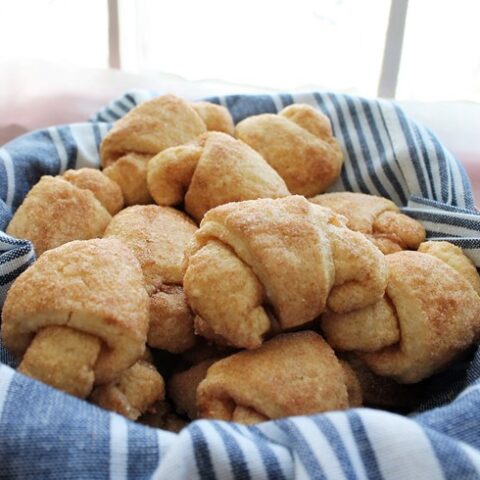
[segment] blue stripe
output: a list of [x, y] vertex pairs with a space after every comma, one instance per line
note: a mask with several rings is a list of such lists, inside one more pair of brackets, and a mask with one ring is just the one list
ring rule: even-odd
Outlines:
[[121, 110], [125, 113], [128, 113], [132, 108], [132, 106], [128, 104], [127, 103], [124, 98], [120, 98], [115, 102], [115, 106]]
[[422, 195], [429, 198], [425, 177], [423, 173], [417, 151], [408, 123], [402, 110], [398, 107], [394, 106], [395, 111], [397, 115], [401, 129], [404, 135], [407, 146], [409, 152], [410, 160], [411, 165], [414, 167]]
[[360, 455], [364, 464], [367, 468], [369, 479], [382, 479], [383, 477], [380, 471], [378, 463], [370, 441], [367, 435], [362, 421], [359, 415], [353, 411], [348, 411], [347, 417]]
[[[318, 93], [314, 93], [314, 97], [316, 102], [318, 106], [322, 111], [322, 112], [328, 116], [331, 122], [333, 134], [337, 137], [337, 140], [339, 140], [339, 132], [337, 132], [328, 110], [321, 95]], [[349, 177], [346, 166], [344, 165], [341, 171], [341, 179], [345, 188], [345, 190], [350, 191], [354, 191], [353, 186], [352, 188], [352, 183]], [[347, 159], [345, 159], [346, 164]]]
[[[348, 155], [348, 159], [353, 169], [355, 175], [355, 179], [359, 187], [360, 191], [366, 193], [370, 193], [369, 189], [365, 183], [361, 172], [358, 165], [357, 159], [350, 134], [350, 128], [348, 127], [339, 102], [337, 96], [332, 94], [328, 94], [328, 95], [334, 106], [336, 111], [340, 126], [343, 137], [345, 141], [345, 145]], [[347, 171], [344, 167], [343, 172]]]
[[467, 480], [478, 480], [479, 475], [465, 452], [448, 437], [437, 432], [432, 431], [427, 428], [425, 432], [430, 441], [438, 461], [442, 468], [444, 474], [447, 478]]
[[384, 197], [391, 198], [388, 192], [384, 187], [379, 179], [375, 170], [374, 162], [363, 131], [362, 124], [359, 119], [359, 114], [351, 98], [346, 97], [346, 100], [350, 114], [354, 124], [360, 147], [369, 175], [379, 194]]
[[[381, 138], [379, 128], [374, 118], [372, 108], [366, 100], [362, 100], [362, 105], [372, 137], [379, 153], [379, 162], [385, 174], [400, 200], [401, 204], [407, 204], [407, 199], [403, 189], [388, 160], [385, 147]], [[380, 111], [380, 106], [378, 102], [376, 102], [377, 109]], [[395, 152], [392, 153], [396, 160]]]
[[277, 113], [277, 109], [270, 95], [259, 95], [254, 97], [246, 95], [231, 95], [226, 97], [225, 96], [227, 106], [233, 118], [235, 124], [247, 117], [265, 113]]
[[355, 474], [355, 470], [351, 462], [349, 454], [342, 439], [334, 425], [325, 415], [320, 417], [316, 416], [312, 419], [319, 429], [327, 439], [338, 459], [345, 475], [349, 479], [358, 479], [357, 475]]
[[102, 141], [102, 137], [99, 126], [97, 123], [94, 123], [93, 126], [93, 130], [95, 141], [96, 147], [99, 152], [100, 152], [100, 146]]
[[[423, 162], [426, 168], [429, 182], [428, 183], [432, 191], [433, 197], [437, 200], [442, 201], [441, 194], [437, 193], [438, 182], [435, 182], [431, 166], [432, 160], [429, 156], [424, 142], [422, 133], [421, 133], [419, 128], [417, 124], [412, 124], [412, 126], [423, 160]], [[442, 182], [440, 182], [440, 187], [442, 186]]]
[[106, 107], [104, 111], [104, 115], [108, 115], [114, 119], [115, 120], [117, 120], [122, 117], [111, 109], [112, 108]]
[[124, 95], [124, 98], [129, 101], [131, 102], [132, 106], [137, 106], [137, 104], [136, 99], [132, 96], [134, 95], [127, 93], [129, 94]]
[[291, 94], [287, 94], [283, 93], [285, 94], [280, 94], [279, 97], [282, 103], [283, 107], [286, 107], [294, 103], [294, 100], [292, 95]]
[[57, 128], [57, 130], [64, 146], [67, 156], [67, 169], [71, 169], [75, 168], [78, 154], [78, 147], [76, 142], [73, 136], [72, 130], [70, 126], [64, 126]]
[[284, 419], [279, 421], [275, 421], [275, 424], [288, 435], [295, 450], [299, 457], [299, 458], [308, 474], [311, 479], [326, 480], [326, 478], [323, 469], [316, 459], [315, 455], [311, 447], [314, 443], [314, 439], [307, 441], [297, 426], [289, 419]]
[[33, 263], [33, 259], [31, 262], [23, 264], [23, 265], [14, 270], [7, 274], [1, 275], [0, 278], [0, 286], [2, 286], [12, 282], [24, 271], [25, 271], [30, 264]]
[[192, 440], [192, 444], [194, 452], [197, 470], [200, 477], [205, 478], [212, 479], [216, 478], [213, 467], [208, 443], [203, 432], [196, 422], [189, 425], [187, 430], [189, 433]]
[[10, 210], [10, 209], [5, 203], [7, 198], [8, 188], [8, 181], [6, 168], [2, 157], [0, 154], [0, 198], [7, 209]]
[[229, 433], [222, 425], [215, 421], [211, 423], [215, 429], [219, 434], [223, 442], [226, 449], [233, 475], [235, 479], [247, 480], [251, 478], [250, 474], [244, 454], [234, 436]]
[[[270, 441], [257, 426], [248, 426], [249, 430], [261, 438], [253, 440], [262, 458], [269, 480], [285, 480], [286, 478], [283, 472], [276, 456], [273, 450], [269, 445]], [[241, 433], [239, 428], [236, 424], [231, 424], [231, 427]]]
[[[2, 432], [0, 436], [1, 470], [2, 478], [83, 478], [103, 480], [109, 477], [109, 462], [110, 458], [109, 441], [110, 437], [108, 415], [102, 410], [28, 378], [19, 373], [13, 377], [0, 421]], [[19, 406], [28, 406], [28, 414], [19, 415]], [[48, 418], [48, 423], [42, 422], [43, 418]], [[71, 421], [74, 412], [75, 422]]]
[[216, 96], [212, 97], [210, 97], [205, 100], [206, 101], [210, 103], [217, 104], [217, 105], [221, 105], [220, 97]]
[[472, 234], [480, 231], [480, 218], [476, 219], [458, 217], [440, 213], [413, 209], [407, 208], [402, 209], [403, 212], [416, 219], [434, 222], [434, 223], [460, 227], [472, 230]]
[[[150, 479], [156, 468], [159, 462], [160, 454], [155, 430], [144, 428], [137, 424], [131, 422], [127, 422], [128, 436], [128, 457], [127, 468], [128, 478], [137, 479]], [[142, 459], [141, 462], [137, 461], [138, 457]]]

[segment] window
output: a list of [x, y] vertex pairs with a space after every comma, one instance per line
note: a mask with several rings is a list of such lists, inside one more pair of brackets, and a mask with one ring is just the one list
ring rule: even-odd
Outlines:
[[136, 74], [155, 73], [179, 75], [190, 80], [213, 80], [277, 90], [324, 88], [370, 96], [392, 96], [404, 100], [480, 100], [480, 31], [476, 24], [480, 15], [480, 2], [476, 0], [391, 0], [286, 0], [281, 2], [216, 0], [0, 0], [0, 59], [14, 61], [29, 59], [66, 63], [83, 67], [105, 68], [109, 65]]

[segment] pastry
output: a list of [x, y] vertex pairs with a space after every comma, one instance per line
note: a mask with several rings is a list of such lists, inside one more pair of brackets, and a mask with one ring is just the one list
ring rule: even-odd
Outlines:
[[138, 360], [144, 351], [148, 325], [148, 296], [144, 288], [140, 265], [129, 249], [117, 240], [94, 239], [86, 241], [74, 241], [44, 253], [37, 261], [16, 279], [9, 291], [3, 308], [1, 334], [6, 347], [21, 360], [19, 371], [74, 395], [84, 398], [90, 394], [94, 384], [105, 384], [115, 379]]
[[197, 390], [198, 386], [206, 376], [210, 366], [214, 364], [220, 358], [216, 357], [205, 360], [181, 372], [174, 373], [168, 383], [168, 394], [174, 405], [178, 413], [185, 414], [192, 420], [198, 419], [197, 404]]
[[144, 360], [138, 360], [133, 366], [122, 372], [119, 378], [109, 384], [98, 386], [94, 389], [90, 397], [90, 401], [105, 409], [114, 411], [126, 417], [131, 420], [137, 420], [141, 415], [154, 410], [156, 403], [164, 399], [165, 395], [165, 388], [163, 379], [152, 364]]
[[419, 222], [401, 213], [399, 208], [391, 201], [385, 198], [360, 193], [344, 192], [320, 194], [308, 200], [314, 203], [326, 207], [347, 218], [347, 225], [350, 229], [361, 232], [368, 236], [383, 253], [387, 254], [406, 249], [416, 250], [425, 239], [425, 229]]
[[294, 415], [308, 415], [333, 410], [342, 410], [349, 407], [349, 401], [345, 375], [341, 365], [333, 351], [319, 335], [309, 331], [294, 333], [282, 334], [264, 343], [260, 348], [253, 350], [245, 350], [214, 363], [208, 370], [206, 378], [200, 383], [197, 393], [197, 402], [199, 417], [204, 418], [226, 420], [249, 424]]
[[7, 228], [6, 233], [19, 238], [30, 240], [33, 245], [37, 256], [48, 250], [74, 240], [86, 240], [101, 236], [111, 219], [111, 215], [90, 190], [77, 187], [62, 177], [43, 176], [40, 180], [30, 191], [15, 213]]
[[99, 170], [91, 168], [82, 168], [77, 170], [70, 169], [64, 172], [63, 177], [78, 188], [90, 190], [94, 194], [97, 199], [111, 215], [115, 215], [123, 208], [124, 204], [123, 194], [118, 184], [106, 176]]
[[197, 332], [216, 342], [222, 338], [230, 345], [242, 348], [257, 348], [271, 329], [283, 330], [301, 326], [315, 319], [328, 307], [335, 312], [347, 312], [375, 303], [383, 297], [387, 279], [387, 269], [385, 258], [379, 250], [361, 234], [345, 227], [342, 219], [327, 209], [317, 206], [298, 196], [291, 196], [281, 199], [263, 199], [227, 204], [208, 211], [185, 254], [185, 268], [184, 287], [188, 303], [196, 315], [195, 325]]
[[139, 261], [143, 271], [145, 287], [150, 297], [150, 323], [147, 343], [152, 347], [164, 349], [173, 353], [180, 353], [192, 347], [195, 342], [193, 326], [193, 316], [186, 302], [182, 286], [183, 277], [182, 268], [183, 252], [197, 229], [193, 222], [183, 213], [168, 207], [162, 207], [154, 205], [139, 205], [126, 208], [114, 217], [105, 232], [104, 237], [118, 239], [131, 249]]
[[337, 350], [355, 351], [371, 370], [378, 375], [387, 376], [401, 383], [415, 383], [433, 374], [445, 366], [470, 345], [474, 342], [480, 330], [480, 279], [473, 264], [459, 248], [447, 242], [426, 242], [421, 245], [418, 252], [403, 251], [385, 256], [389, 266], [389, 277], [385, 295], [377, 304], [344, 314], [329, 312], [322, 317], [322, 329], [328, 342]]
[[186, 145], [171, 148], [163, 151], [151, 160], [148, 165], [148, 188], [156, 203], [163, 205], [175, 205], [183, 203], [186, 211], [199, 222], [207, 211], [217, 206], [230, 202], [261, 198], [275, 198], [288, 196], [289, 192], [283, 180], [265, 161], [260, 155], [247, 145], [223, 133], [211, 132], [201, 136], [197, 140]]
[[206, 131], [205, 123], [193, 108], [186, 102], [172, 95], [165, 95], [143, 103], [136, 107], [115, 123], [103, 140], [100, 149], [101, 162], [105, 174], [120, 185], [127, 205], [147, 203], [151, 202], [146, 183], [146, 167], [149, 159], [163, 150], [172, 146], [184, 144]]
[[343, 153], [332, 133], [331, 125], [329, 119], [319, 111], [308, 105], [298, 104], [286, 107], [278, 114], [264, 114], [248, 117], [236, 125], [236, 137], [243, 141], [259, 152], [262, 156], [279, 174], [284, 180], [290, 192], [307, 196], [313, 196], [323, 192], [336, 180], [340, 173], [343, 162]]
[[234, 125], [233, 120], [229, 112], [225, 107], [208, 102], [201, 101], [190, 104], [203, 120], [208, 131], [215, 131], [222, 132], [234, 136]]

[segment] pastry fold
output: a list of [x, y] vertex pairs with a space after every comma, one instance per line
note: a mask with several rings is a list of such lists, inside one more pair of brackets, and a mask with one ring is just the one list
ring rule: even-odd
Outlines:
[[184, 214], [172, 208], [153, 205], [138, 205], [126, 208], [114, 217], [105, 232], [104, 237], [118, 239], [132, 250], [141, 265], [146, 289], [150, 297], [150, 318], [148, 340], [150, 346], [167, 350], [173, 353], [181, 353], [194, 345], [195, 341], [193, 326], [193, 316], [186, 302], [182, 286], [183, 279], [182, 264], [185, 249], [197, 229], [196, 225]]
[[140, 360], [131, 367], [123, 372], [117, 380], [108, 384], [99, 386], [94, 389], [90, 397], [90, 401], [105, 409], [114, 411], [126, 417], [131, 420], [136, 420], [142, 415], [155, 409], [155, 404], [165, 398], [165, 387], [163, 378], [152, 364], [144, 360]]
[[266, 342], [257, 350], [245, 350], [217, 362], [209, 367], [206, 377], [200, 384], [197, 391], [197, 405], [200, 418], [205, 418], [236, 421], [244, 423], [252, 423], [294, 415], [305, 415], [348, 408], [349, 402], [345, 376], [341, 365], [333, 351], [319, 335], [309, 331], [280, 335]]
[[[36, 255], [39, 256], [46, 251], [74, 240], [86, 240], [101, 236], [111, 219], [111, 215], [89, 188], [79, 188], [72, 183], [61, 177], [42, 176], [40, 180], [30, 191], [15, 213], [6, 230], [7, 234], [20, 238], [30, 240], [34, 247]], [[104, 181], [111, 182], [106, 177]]]
[[402, 251], [386, 256], [389, 267], [389, 276], [385, 296], [376, 304], [344, 314], [328, 312], [322, 318], [322, 329], [328, 342], [334, 349], [356, 351], [358, 355], [374, 373], [392, 378], [400, 383], [415, 383], [435, 373], [446, 365], [462, 351], [474, 342], [480, 330], [480, 298], [478, 294], [480, 281], [474, 265], [459, 248], [447, 242], [426, 242], [421, 245], [418, 252]]
[[207, 211], [215, 207], [229, 202], [263, 198], [276, 198], [288, 196], [289, 192], [283, 180], [256, 151], [244, 143], [224, 133], [208, 132], [187, 145], [172, 148], [165, 150], [151, 160], [148, 165], [148, 188], [156, 203], [163, 205], [173, 205], [184, 203], [185, 211], [199, 222]]
[[334, 311], [345, 312], [375, 303], [384, 295], [387, 279], [386, 260], [379, 250], [361, 234], [345, 227], [342, 219], [328, 210], [312, 204], [302, 197], [293, 196], [275, 200], [264, 199], [227, 204], [208, 211], [185, 255], [185, 268], [184, 287], [189, 305], [196, 314], [196, 331], [217, 342], [219, 337], [235, 347], [256, 348], [262, 343], [264, 335], [277, 324], [282, 330], [300, 326], [315, 319], [328, 307]]
[[262, 156], [279, 174], [284, 180], [290, 192], [307, 196], [312, 196], [321, 193], [336, 180], [340, 173], [343, 162], [343, 152], [333, 135], [329, 119], [323, 114], [309, 105], [299, 104], [288, 106], [277, 114], [263, 114], [249, 117], [237, 124], [235, 132], [237, 138], [243, 141], [259, 152]]
[[329, 208], [347, 219], [347, 226], [352, 230], [361, 232], [368, 236], [383, 253], [387, 254], [406, 249], [416, 250], [425, 239], [425, 229], [419, 222], [401, 213], [399, 208], [391, 201], [385, 198], [360, 193], [344, 192], [338, 192], [319, 195], [309, 199], [313, 203]]
[[[129, 249], [117, 240], [96, 239], [85, 241], [74, 241], [45, 253], [29, 268], [18, 277], [9, 291], [2, 312], [2, 337], [6, 347], [20, 359], [25, 355], [24, 371], [48, 383], [49, 378], [61, 379], [63, 369], [75, 370], [75, 365], [82, 371], [74, 372], [82, 380], [77, 393], [55, 381], [54, 385], [72, 393], [84, 397], [95, 384], [107, 383], [117, 377], [139, 359], [144, 351], [148, 325], [148, 296], [145, 291], [140, 265]], [[32, 373], [42, 368], [44, 372], [40, 376]], [[62, 327], [67, 334], [65, 337], [57, 327]]]
[[105, 174], [120, 185], [127, 205], [153, 203], [147, 187], [147, 164], [149, 160], [160, 152], [171, 147], [184, 144], [210, 129], [217, 129], [230, 133], [233, 129], [233, 122], [229, 113], [224, 107], [203, 102], [191, 104], [172, 95], [165, 95], [140, 104], [115, 123], [103, 140], [100, 149], [101, 162]]

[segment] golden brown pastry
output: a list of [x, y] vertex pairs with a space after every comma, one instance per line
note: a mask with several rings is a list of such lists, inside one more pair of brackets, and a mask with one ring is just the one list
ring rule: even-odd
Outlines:
[[103, 140], [100, 149], [101, 162], [106, 174], [120, 185], [127, 205], [150, 202], [146, 181], [146, 165], [149, 159], [163, 150], [170, 147], [183, 144], [193, 139], [207, 130], [204, 122], [191, 105], [184, 101], [172, 95], [165, 95], [143, 103], [136, 107], [115, 123], [113, 127]]
[[208, 131], [215, 131], [222, 132], [234, 136], [234, 125], [233, 120], [229, 112], [225, 107], [208, 102], [201, 101], [193, 103], [191, 105], [203, 120]]
[[200, 383], [197, 393], [197, 405], [200, 418], [228, 420], [244, 423], [252, 423], [294, 415], [305, 415], [334, 410], [346, 409], [349, 405], [348, 394], [342, 367], [331, 348], [319, 335], [309, 331], [280, 335], [266, 342], [259, 349], [242, 351], [215, 363], [209, 368], [206, 378]]
[[337, 312], [347, 312], [375, 303], [383, 297], [387, 279], [386, 260], [379, 250], [360, 233], [351, 231], [342, 224], [343, 220], [329, 210], [315, 205], [299, 195], [276, 200], [264, 199], [227, 204], [209, 211], [205, 216], [200, 227], [185, 254], [185, 268], [184, 287], [188, 303], [197, 316], [195, 322], [197, 332], [216, 342], [219, 336], [232, 346], [243, 348], [256, 348], [261, 344], [265, 335], [277, 323], [282, 330], [300, 326], [315, 319], [324, 311], [326, 306]]
[[114, 217], [105, 232], [104, 238], [115, 238], [121, 241], [131, 249], [139, 261], [143, 271], [146, 289], [150, 296], [150, 324], [148, 336], [148, 344], [153, 347], [167, 350], [173, 353], [183, 352], [194, 345], [193, 316], [186, 302], [182, 286], [183, 279], [182, 266], [184, 250], [197, 229], [194, 223], [183, 213], [171, 208], [153, 205], [143, 206], [138, 205], [126, 208]]
[[391, 201], [385, 198], [360, 193], [344, 192], [338, 192], [319, 195], [309, 199], [313, 203], [329, 208], [335, 212], [346, 217], [348, 221], [347, 226], [351, 229], [366, 234], [384, 254], [392, 253], [405, 249], [416, 249], [425, 239], [425, 229], [419, 222], [401, 213], [399, 208]]
[[230, 202], [261, 198], [275, 198], [288, 196], [289, 192], [283, 180], [265, 161], [260, 155], [247, 145], [223, 133], [211, 132], [201, 136], [197, 140], [186, 145], [171, 148], [163, 151], [149, 162], [147, 179], [149, 191], [158, 205], [176, 205], [184, 202], [185, 210], [199, 222], [207, 211], [217, 206]]
[[343, 153], [337, 141], [333, 136], [329, 119], [319, 111], [308, 105], [299, 104], [288, 106], [278, 114], [264, 114], [248, 117], [236, 125], [236, 136], [259, 152], [284, 180], [291, 193], [312, 196], [322, 192], [339, 177], [343, 161]]
[[82, 168], [77, 170], [68, 170], [64, 172], [63, 177], [78, 188], [90, 190], [110, 214], [114, 215], [120, 211], [124, 205], [124, 201], [121, 189], [117, 184], [98, 170], [91, 168]]
[[473, 342], [480, 331], [480, 298], [477, 292], [480, 285], [478, 275], [472, 262], [456, 247], [446, 242], [428, 242], [421, 245], [419, 252], [404, 251], [385, 256], [389, 266], [389, 277], [385, 297], [376, 304], [345, 314], [326, 313], [322, 318], [322, 329], [328, 342], [335, 349], [356, 351], [361, 359], [378, 375], [388, 376], [401, 383], [415, 383], [431, 375], [446, 365]]
[[2, 312], [2, 337], [6, 347], [21, 360], [20, 371], [51, 385], [78, 396], [85, 397], [89, 394], [94, 384], [102, 384], [110, 382], [137, 361], [144, 352], [148, 325], [148, 296], [144, 289], [141, 269], [137, 260], [128, 248], [116, 240], [95, 239], [86, 241], [74, 241], [48, 251], [16, 279], [9, 291]]
[[162, 377], [151, 363], [143, 360], [139, 360], [133, 366], [121, 373], [120, 377], [114, 381], [108, 384], [99, 386], [94, 389], [90, 397], [90, 401], [105, 409], [114, 411], [126, 417], [131, 420], [137, 420], [141, 415], [154, 410], [156, 403], [164, 399], [165, 395], [165, 388], [164, 381]]
[[197, 390], [198, 386], [205, 377], [210, 366], [220, 359], [218, 357], [205, 360], [181, 372], [174, 373], [170, 379], [167, 386], [169, 397], [175, 406], [177, 412], [185, 414], [192, 420], [198, 419], [197, 404]]
[[102, 236], [104, 231], [112, 217], [91, 191], [77, 187], [60, 177], [43, 176], [40, 180], [30, 191], [15, 213], [7, 228], [7, 234], [20, 238], [30, 240], [34, 247], [37, 256], [48, 250], [74, 240], [84, 240]]

